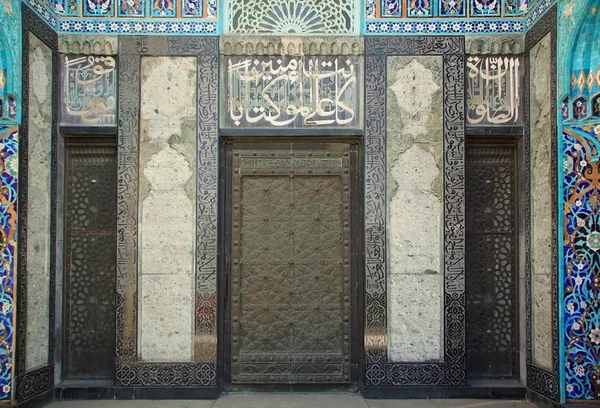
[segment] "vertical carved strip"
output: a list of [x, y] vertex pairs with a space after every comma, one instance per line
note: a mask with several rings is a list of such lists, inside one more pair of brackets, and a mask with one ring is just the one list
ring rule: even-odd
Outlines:
[[218, 246], [217, 235], [217, 227], [218, 205], [217, 199], [218, 187], [218, 57], [209, 55], [198, 57], [198, 107], [197, 174], [197, 216], [196, 261], [195, 348], [195, 357], [197, 362], [210, 364], [212, 370], [205, 379], [209, 385], [216, 385], [217, 339], [217, 290], [216, 283]]
[[[140, 57], [136, 55], [122, 55], [119, 59], [119, 114], [118, 147], [117, 240], [117, 300], [116, 304], [117, 338], [116, 352], [118, 365], [128, 362], [133, 362], [137, 357], [137, 246], [138, 178], [138, 152], [140, 80]], [[123, 371], [117, 369], [117, 384], [121, 383]]]
[[386, 69], [387, 59], [385, 55], [366, 56], [365, 101], [366, 106], [365, 125], [366, 130], [365, 137], [365, 244], [366, 248], [365, 263], [366, 294], [365, 349], [368, 366], [367, 371], [367, 385], [379, 385], [385, 374], [379, 367], [370, 365], [387, 362], [387, 331], [386, 234], [386, 159], [385, 155], [386, 137]]
[[[444, 60], [444, 207], [444, 222], [445, 228], [444, 249], [445, 297], [445, 355], [447, 363], [460, 363], [466, 371], [465, 337], [465, 224], [464, 214], [465, 212], [464, 149], [464, 55], [447, 55]], [[467, 378], [465, 370], [463, 380]]]

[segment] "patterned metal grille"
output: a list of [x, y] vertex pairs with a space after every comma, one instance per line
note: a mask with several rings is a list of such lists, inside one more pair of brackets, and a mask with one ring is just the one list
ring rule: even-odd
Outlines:
[[67, 150], [66, 215], [66, 268], [65, 326], [66, 330], [65, 343], [65, 377], [71, 379], [81, 379], [112, 378], [114, 374], [115, 334], [116, 229], [116, 188], [117, 172], [115, 147], [69, 146]]
[[518, 348], [517, 331], [517, 280], [516, 255], [516, 165], [515, 158], [516, 150], [515, 146], [481, 145], [468, 145], [467, 150], [466, 183], [466, 231], [467, 339], [468, 375], [471, 378], [513, 378], [515, 374]]
[[349, 153], [346, 145], [319, 151], [284, 149], [256, 150], [233, 149], [232, 212], [232, 383], [342, 383], [350, 381], [350, 285], [350, 202]]

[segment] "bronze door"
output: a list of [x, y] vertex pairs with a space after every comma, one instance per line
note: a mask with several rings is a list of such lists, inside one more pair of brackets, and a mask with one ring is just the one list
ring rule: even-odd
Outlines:
[[466, 276], [468, 377], [472, 379], [514, 379], [517, 373], [518, 359], [518, 287], [517, 264], [517, 176], [517, 145], [512, 142], [479, 143], [475, 142], [467, 143], [466, 156]]
[[65, 230], [64, 352], [63, 371], [66, 379], [109, 379], [114, 377], [115, 333], [116, 225], [117, 181], [117, 158], [115, 145], [111, 143], [83, 143], [69, 142], [66, 149]]
[[302, 383], [347, 383], [351, 381], [352, 275], [351, 191], [353, 186], [351, 164], [356, 150], [347, 143], [299, 145], [292, 143], [272, 143], [246, 148], [234, 145], [229, 151], [231, 210], [230, 236], [231, 304], [231, 380], [232, 384], [255, 383], [297, 384]]

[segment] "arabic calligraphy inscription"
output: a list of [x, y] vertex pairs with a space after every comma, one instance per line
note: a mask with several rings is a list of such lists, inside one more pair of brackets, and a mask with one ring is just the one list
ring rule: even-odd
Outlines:
[[223, 76], [226, 82], [227, 98], [226, 114], [222, 116], [224, 122], [223, 127], [237, 128], [249, 126], [254, 127], [360, 127], [360, 65], [358, 57], [321, 57], [230, 57], [225, 65], [226, 72]]
[[116, 60], [110, 56], [64, 56], [62, 67], [62, 80], [61, 125], [116, 126]]
[[523, 123], [522, 116], [523, 66], [522, 58], [514, 56], [510, 57], [488, 56], [470, 56], [467, 60], [467, 124], [472, 125], [519, 125]]

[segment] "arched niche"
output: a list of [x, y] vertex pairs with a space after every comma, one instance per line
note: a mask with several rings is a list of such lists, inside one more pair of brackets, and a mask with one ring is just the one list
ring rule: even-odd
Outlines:
[[[572, 99], [572, 120], [584, 120], [593, 118], [594, 104], [600, 91], [600, 51], [597, 46], [600, 39], [600, 0], [588, 0], [583, 8], [577, 12], [581, 14], [575, 27], [571, 41], [570, 53], [568, 54], [569, 92], [565, 93]], [[569, 14], [566, 9], [564, 14]]]

